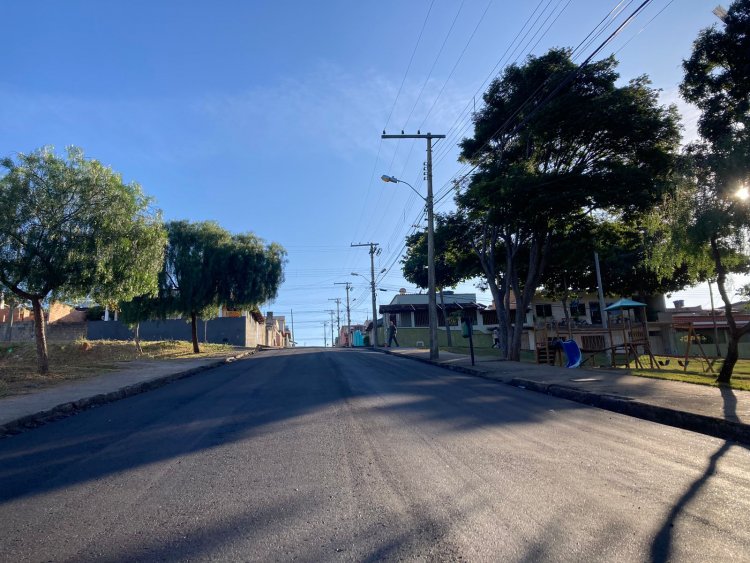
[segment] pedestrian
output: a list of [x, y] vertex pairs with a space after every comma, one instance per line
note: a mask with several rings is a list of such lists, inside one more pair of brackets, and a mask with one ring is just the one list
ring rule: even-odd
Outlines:
[[499, 327], [495, 327], [492, 332], [493, 342], [492, 348], [496, 348], [499, 349], [500, 347], [500, 336]]
[[391, 320], [388, 332], [389, 336], [388, 337], [388, 343], [387, 347], [391, 347], [392, 342], [395, 342], [396, 347], [400, 347], [398, 341], [396, 337], [397, 333], [397, 328], [395, 322]]

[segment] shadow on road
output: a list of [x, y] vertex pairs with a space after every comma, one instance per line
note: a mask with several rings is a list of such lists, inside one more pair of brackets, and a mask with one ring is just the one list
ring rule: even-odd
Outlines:
[[[523, 392], [480, 379], [447, 373], [443, 369], [374, 353], [296, 350], [280, 354], [261, 354], [146, 393], [82, 413], [35, 430], [0, 440], [0, 503], [34, 494], [57, 490], [159, 462], [272, 432], [275, 423], [294, 419], [341, 402], [396, 393], [409, 399], [392, 401], [385, 408], [410, 419], [439, 421], [444, 431], [456, 431], [479, 426], [500, 426], [540, 421], [549, 416], [548, 398]], [[576, 403], [559, 400], [558, 410], [585, 408]]]
[[[651, 560], [655, 563], [663, 563], [672, 559], [673, 535], [677, 519], [686, 509], [699, 492], [709, 481], [716, 472], [718, 461], [734, 446], [743, 447], [733, 442], [726, 441], [709, 459], [708, 464], [702, 475], [692, 483], [670, 511], [655, 538], [651, 548]], [[720, 389], [722, 394], [724, 415], [727, 420], [737, 420], [736, 408], [737, 404], [737, 399], [732, 389], [723, 385]]]

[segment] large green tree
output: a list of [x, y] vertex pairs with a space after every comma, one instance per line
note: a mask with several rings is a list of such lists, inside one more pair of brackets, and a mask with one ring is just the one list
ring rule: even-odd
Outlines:
[[95, 294], [115, 299], [125, 298], [155, 290], [165, 239], [160, 216], [151, 206], [151, 201], [136, 183], [125, 183], [119, 174], [96, 160], [86, 159], [79, 148], [68, 148], [66, 157], [58, 156], [50, 147], [2, 159], [0, 165], [5, 169], [0, 181], [0, 282], [21, 298], [31, 301], [34, 313], [39, 373], [47, 373], [49, 368], [43, 303], [48, 297], [69, 298]]
[[673, 240], [679, 245], [690, 244], [699, 252], [705, 248], [713, 260], [717, 285], [724, 305], [729, 337], [727, 354], [718, 377], [719, 382], [728, 383], [737, 360], [739, 339], [750, 331], [750, 323], [738, 327], [732, 309], [732, 297], [726, 289], [727, 273], [745, 269], [749, 259], [750, 214], [746, 200], [746, 190], [750, 185], [750, 0], [737, 0], [731, 4], [722, 23], [702, 31], [694, 43], [692, 54], [683, 64], [685, 76], [680, 88], [683, 97], [701, 110], [698, 125], [700, 140], [688, 147], [687, 154], [692, 165], [692, 197], [679, 222], [674, 222], [677, 232]]
[[[239, 308], [251, 308], [275, 297], [279, 287], [283, 281], [283, 269], [286, 253], [282, 247], [274, 243], [266, 245], [262, 240], [250, 233], [233, 235], [214, 222], [171, 221], [167, 225], [169, 241], [161, 274], [158, 299], [152, 302], [161, 317], [167, 314], [177, 314], [189, 317], [191, 322], [193, 349], [195, 353], [199, 353], [197, 319], [214, 317], [220, 305]], [[146, 315], [145, 311], [139, 311], [140, 316]]]
[[[556, 237], [564, 237], [567, 229], [595, 210], [604, 210], [625, 218], [654, 204], [668, 187], [668, 179], [679, 137], [676, 110], [658, 105], [658, 94], [643, 76], [618, 87], [613, 57], [577, 69], [566, 50], [554, 49], [539, 57], [531, 57], [522, 65], [510, 65], [484, 94], [484, 107], [474, 116], [474, 136], [461, 142], [461, 159], [474, 165], [476, 172], [457, 200], [460, 211], [474, 227], [472, 245], [478, 255], [498, 309], [499, 320], [506, 318], [510, 292], [514, 293], [517, 310], [526, 310], [541, 280], [550, 258], [550, 249]], [[523, 323], [508, 325], [508, 358], [519, 359]], [[492, 254], [502, 251], [502, 260]]]

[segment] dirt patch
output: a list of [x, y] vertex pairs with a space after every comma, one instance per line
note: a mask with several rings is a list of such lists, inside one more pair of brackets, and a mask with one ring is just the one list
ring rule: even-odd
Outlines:
[[239, 353], [240, 349], [232, 346], [217, 344], [201, 344], [201, 354], [193, 354], [191, 342], [178, 341], [141, 342], [143, 353], [139, 354], [133, 342], [121, 341], [94, 341], [80, 340], [67, 343], [50, 343], [48, 347], [50, 372], [43, 376], [37, 373], [36, 347], [34, 343], [0, 343], [0, 396], [24, 394], [43, 388], [50, 387], [65, 381], [89, 377], [122, 368], [124, 363], [136, 360], [170, 360], [182, 358], [223, 358]]

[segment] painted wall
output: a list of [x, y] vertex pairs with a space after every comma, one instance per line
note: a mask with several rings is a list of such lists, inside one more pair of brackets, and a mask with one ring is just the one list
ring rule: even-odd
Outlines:
[[[251, 345], [246, 338], [248, 334], [246, 317], [235, 318], [224, 317], [205, 321], [198, 321], [198, 338], [200, 342], [219, 343], [224, 343], [237, 346], [246, 346]], [[142, 340], [150, 341], [163, 340], [176, 340], [191, 341], [191, 324], [183, 320], [163, 320], [161, 321], [149, 321], [140, 323], [140, 335]], [[124, 324], [118, 321], [92, 321], [88, 323], [87, 338], [91, 340], [129, 340], [133, 338], [133, 331]]]

